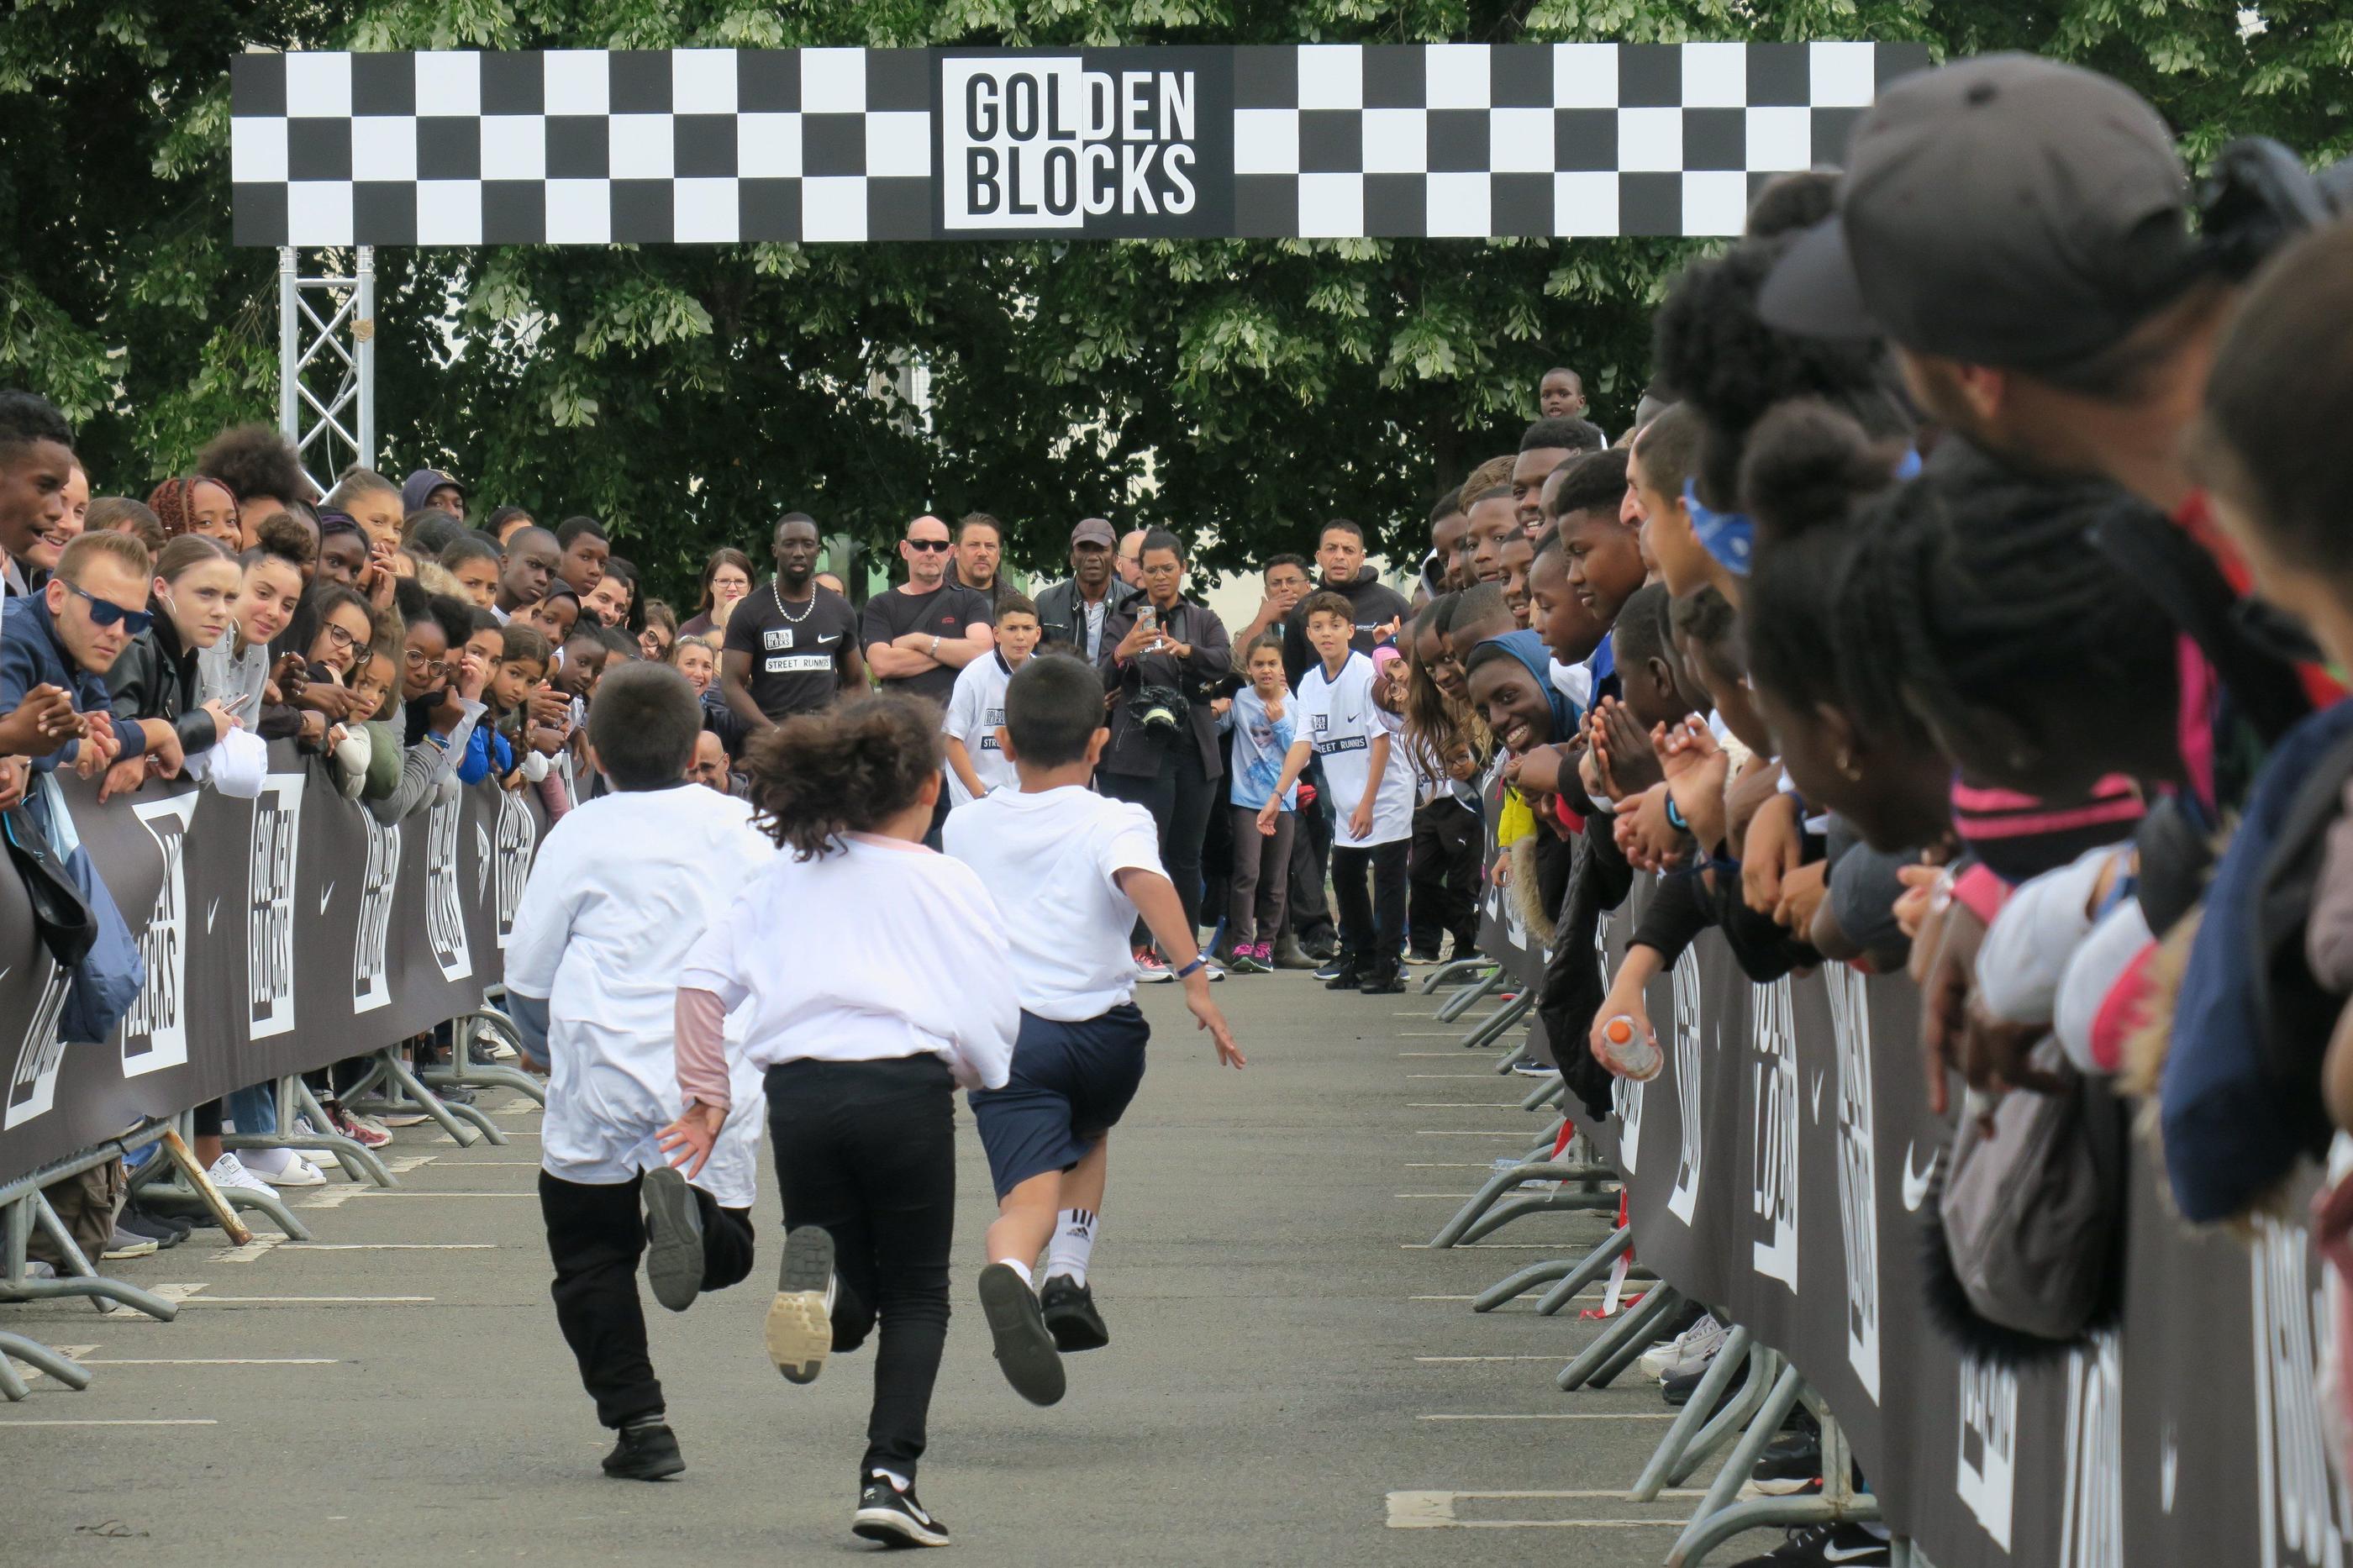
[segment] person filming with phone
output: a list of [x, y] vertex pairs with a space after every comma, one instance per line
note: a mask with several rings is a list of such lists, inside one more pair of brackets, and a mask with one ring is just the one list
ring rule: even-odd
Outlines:
[[[1187, 565], [1180, 540], [1166, 529], [1152, 529], [1142, 542], [1140, 565], [1143, 596], [1116, 611], [1106, 626], [1098, 668], [1108, 691], [1111, 738], [1102, 759], [1098, 782], [1102, 794], [1145, 805], [1157, 826], [1161, 857], [1188, 920], [1198, 930], [1203, 842], [1223, 771], [1213, 703], [1232, 671], [1231, 646], [1226, 627], [1207, 605], [1183, 595]], [[1134, 937], [1140, 979], [1166, 982], [1171, 974], [1140, 924]]]

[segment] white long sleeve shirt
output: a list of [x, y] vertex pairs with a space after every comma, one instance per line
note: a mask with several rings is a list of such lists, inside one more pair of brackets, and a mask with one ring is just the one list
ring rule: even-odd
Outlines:
[[852, 1062], [938, 1054], [966, 1088], [1004, 1086], [1019, 1023], [1019, 1005], [1007, 964], [1004, 919], [977, 875], [962, 862], [903, 841], [852, 834], [842, 847], [806, 862], [782, 853], [745, 884], [730, 910], [694, 945], [679, 977], [680, 988], [711, 991], [742, 1021], [745, 1061], [760, 1068], [801, 1059]]

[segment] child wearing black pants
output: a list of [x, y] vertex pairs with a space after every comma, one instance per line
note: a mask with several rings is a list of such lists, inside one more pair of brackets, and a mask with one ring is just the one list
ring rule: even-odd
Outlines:
[[723, 1039], [731, 1011], [742, 1020], [744, 1061], [763, 1070], [787, 1236], [765, 1335], [768, 1355], [789, 1382], [814, 1382], [828, 1354], [853, 1350], [880, 1327], [874, 1387], [852, 1532], [892, 1546], [946, 1546], [948, 1529], [916, 1500], [914, 1484], [948, 1319], [947, 1267], [954, 1230], [953, 1089], [1004, 1086], [1020, 1016], [999, 934], [1007, 922], [969, 868], [923, 847], [941, 786], [944, 752], [938, 708], [919, 698], [887, 694], [797, 717], [754, 739], [747, 752], [761, 826], [784, 848], [704, 935], [680, 971], [676, 1004], [677, 1069], [685, 1111], [661, 1136], [671, 1158], [692, 1175], [727, 1120], [732, 1093]]
[[750, 1271], [761, 1107], [757, 1076], [734, 1064], [742, 1089], [691, 1184], [665, 1163], [658, 1139], [681, 1110], [672, 1035], [674, 978], [693, 943], [776, 851], [752, 826], [749, 805], [684, 782], [702, 720], [688, 681], [669, 667], [644, 664], [618, 669], [602, 684], [589, 713], [590, 740], [613, 790], [565, 815], [540, 849], [510, 937], [505, 972], [510, 1008], [529, 1057], [549, 1073], [538, 1189], [553, 1267], [556, 1317], [602, 1424], [618, 1436], [603, 1468], [615, 1479], [661, 1479], [686, 1468], [652, 1364], [635, 1275], [642, 1256], [656, 1300], [682, 1311], [703, 1291], [736, 1284]]

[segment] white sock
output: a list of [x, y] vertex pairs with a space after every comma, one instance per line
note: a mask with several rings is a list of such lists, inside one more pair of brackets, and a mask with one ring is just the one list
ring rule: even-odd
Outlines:
[[1004, 1266], [1016, 1272], [1025, 1286], [1033, 1285], [1031, 1269], [1029, 1264], [1020, 1260], [1008, 1258], [1000, 1260]]
[[911, 1483], [907, 1479], [887, 1470], [877, 1468], [871, 1471], [871, 1476], [884, 1479], [897, 1491], [903, 1494], [911, 1489]]
[[1086, 1286], [1088, 1265], [1099, 1228], [1099, 1217], [1094, 1211], [1076, 1208], [1059, 1211], [1057, 1229], [1050, 1245], [1047, 1278], [1068, 1277], [1078, 1286]]
[[257, 1148], [243, 1152], [240, 1163], [248, 1169], [265, 1175], [283, 1173], [291, 1168], [293, 1158], [291, 1151], [282, 1148]]

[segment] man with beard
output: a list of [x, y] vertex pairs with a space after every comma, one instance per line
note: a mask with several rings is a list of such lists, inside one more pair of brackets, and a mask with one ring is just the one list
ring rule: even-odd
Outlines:
[[1002, 568], [1003, 526], [992, 514], [976, 511], [965, 516], [956, 526], [952, 581], [976, 591], [989, 600], [993, 611], [999, 607], [1007, 595], [1019, 594], [1019, 586], [1008, 581]]
[[721, 689], [730, 709], [754, 731], [765, 729], [789, 716], [829, 707], [842, 690], [863, 686], [866, 668], [859, 648], [859, 616], [845, 598], [812, 580], [820, 546], [818, 524], [806, 513], [791, 512], [779, 519], [773, 535], [774, 578], [739, 601], [727, 624], [722, 655]]

